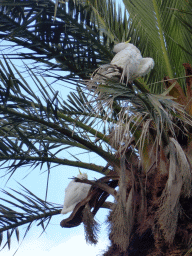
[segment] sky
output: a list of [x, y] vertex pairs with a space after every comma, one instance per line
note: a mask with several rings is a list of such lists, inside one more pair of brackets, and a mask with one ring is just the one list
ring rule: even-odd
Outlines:
[[[43, 256], [62, 255], [61, 251], [65, 255], [78, 255], [80, 250], [86, 256], [90, 255], [94, 256], [99, 255], [106, 249], [108, 242], [104, 237], [100, 239], [97, 245], [93, 246], [86, 244], [84, 237], [84, 232], [82, 227], [72, 229], [70, 234], [66, 234], [64, 230], [62, 234], [58, 231], [58, 226], [55, 230], [54, 234], [45, 234], [38, 238], [37, 238], [39, 234], [36, 235], [35, 228], [31, 233], [24, 241], [15, 255], [22, 256], [39, 255]], [[14, 254], [17, 247], [15, 241], [12, 246], [15, 249], [8, 250], [6, 247], [1, 253], [2, 256], [9, 256]]]
[[[30, 256], [35, 253], [42, 256], [48, 256], [58, 252], [65, 251], [66, 255], [77, 255], [79, 250], [84, 251], [84, 255], [90, 255], [94, 256], [99, 255], [102, 251], [106, 249], [109, 244], [107, 236], [107, 226], [106, 221], [108, 210], [104, 209], [100, 209], [96, 215], [96, 221], [98, 221], [100, 225], [99, 242], [95, 247], [87, 244], [84, 237], [84, 229], [83, 224], [75, 228], [71, 228], [69, 229], [60, 227], [60, 221], [70, 215], [70, 213], [63, 215], [58, 215], [53, 217], [46, 231], [41, 236], [42, 228], [36, 227], [35, 222], [23, 242], [22, 239], [25, 229], [22, 227], [19, 228], [20, 234], [21, 232], [19, 245], [15, 235], [13, 237], [11, 241], [11, 251], [7, 247], [0, 252], [0, 256], [12, 256], [19, 246], [19, 249], [15, 255], [22, 256], [26, 256], [26, 252]], [[33, 170], [25, 179], [26, 171], [24, 167], [22, 170], [18, 170], [13, 176], [11, 180], [6, 184], [6, 178], [0, 180], [2, 185], [1, 188], [8, 190], [8, 188], [13, 188], [20, 192], [21, 189], [17, 182], [18, 181], [39, 197], [44, 199], [46, 186], [46, 172], [43, 173], [37, 169]], [[79, 171], [75, 168], [60, 165], [51, 172], [49, 184], [48, 202], [53, 202], [61, 205], [62, 208], [64, 197], [64, 191], [66, 187], [71, 180], [69, 178], [77, 175]], [[102, 175], [90, 171], [86, 171], [89, 179], [99, 178]], [[86, 170], [81, 169], [82, 173]], [[0, 198], [2, 195], [0, 191]]]
[[[78, 230], [78, 233], [74, 232], [71, 232], [71, 237], [70, 235], [66, 237], [64, 235], [61, 239], [61, 237], [59, 237], [59, 243], [57, 240], [57, 242], [52, 240], [51, 236], [47, 235], [43, 235], [43, 236], [37, 239], [35, 232], [26, 239], [25, 240], [22, 245], [17, 252], [16, 255], [20, 256], [29, 255], [27, 256], [34, 255], [48, 256], [57, 255], [62, 255], [61, 251], [62, 253], [63, 251], [63, 255], [78, 255], [80, 250], [82, 253], [83, 251], [83, 255], [93, 255], [91, 256], [101, 255], [101, 254], [106, 248], [108, 241], [105, 241], [105, 239], [100, 240], [96, 246], [92, 246], [87, 244], [84, 238], [84, 234], [82, 228], [80, 229], [82, 230]], [[14, 254], [15, 253], [15, 249], [7, 250], [9, 249], [4, 249], [1, 253], [1, 255], [5, 256], [9, 256]], [[58, 238], [56, 234], [55, 236], [55, 240]], [[15, 244], [12, 245], [15, 247]]]
[[[65, 251], [66, 255], [77, 255], [79, 250], [84, 251], [84, 256], [93, 255], [91, 256], [101, 255], [102, 251], [106, 250], [107, 246], [109, 243], [107, 236], [107, 226], [106, 221], [108, 210], [104, 209], [100, 209], [96, 215], [96, 220], [100, 224], [99, 241], [96, 246], [92, 246], [86, 243], [84, 236], [84, 229], [83, 224], [75, 228], [61, 228], [60, 223], [62, 219], [67, 218], [70, 214], [54, 216], [45, 232], [41, 235], [42, 231], [42, 227], [35, 227], [35, 222], [24, 240], [22, 240], [25, 230], [23, 227], [19, 227], [20, 235], [20, 243], [17, 242], [16, 235], [14, 234], [11, 240], [11, 251], [6, 246], [0, 253], [1, 256], [13, 256], [19, 245], [19, 249], [16, 254], [18, 256], [30, 256], [35, 255], [48, 256], [58, 252]], [[20, 168], [6, 184], [7, 177], [1, 179], [1, 188], [8, 190], [11, 188], [21, 191], [18, 181], [37, 196], [43, 199], [45, 198], [46, 184], [47, 173], [37, 168], [31, 172], [27, 177], [25, 177], [29, 170], [28, 168]], [[50, 176], [48, 198], [47, 202], [53, 202], [59, 204], [62, 208], [64, 199], [65, 189], [73, 176], [77, 176], [79, 172], [77, 168], [59, 165], [51, 171]], [[98, 173], [81, 169], [81, 172], [85, 172], [88, 174], [88, 178], [92, 180], [102, 176]], [[101, 158], [93, 155], [89, 160], [95, 162], [100, 161], [100, 165], [104, 164], [104, 160], [102, 164]], [[0, 190], [0, 197], [2, 197], [2, 193]], [[3, 236], [7, 236], [5, 232]], [[5, 237], [4, 241], [6, 241]]]
[[64, 256], [65, 255], [78, 255], [79, 251], [84, 252], [83, 255], [99, 255], [102, 251], [102, 249], [106, 246], [105, 242], [101, 242], [96, 246], [98, 247], [90, 246], [86, 245], [83, 235], [82, 231], [78, 236], [78, 234], [73, 235], [73, 236], [66, 239], [63, 238], [63, 239], [60, 243], [56, 244], [55, 243], [49, 248], [47, 248], [47, 244], [50, 243], [50, 239], [32, 240], [28, 241], [18, 252], [17, 255], [24, 255], [29, 254], [29, 251], [32, 251], [33, 255], [49, 256], [56, 255], [61, 255], [63, 251]]
[[[105, 251], [110, 243], [108, 239], [108, 230], [106, 221], [108, 213], [108, 210], [104, 209], [100, 209], [96, 215], [96, 219], [100, 225], [100, 230], [98, 242], [97, 246], [90, 245], [86, 243], [84, 235], [84, 229], [83, 224], [75, 228], [68, 229], [60, 227], [60, 221], [70, 215], [60, 215], [53, 217], [46, 231], [41, 235], [42, 230], [40, 227], [36, 227], [34, 223], [31, 229], [23, 241], [22, 240], [25, 230], [24, 226], [19, 228], [20, 234], [20, 240], [18, 244], [15, 234], [11, 240], [11, 249], [9, 250], [7, 246], [0, 253], [1, 256], [12, 256], [17, 251], [16, 256], [30, 256], [39, 255], [43, 256], [62, 255], [78, 255], [80, 250], [84, 256], [97, 256], [102, 255], [102, 252]], [[41, 170], [38, 168], [32, 171], [27, 167], [18, 169], [11, 179], [7, 183], [7, 177], [0, 179], [0, 188], [7, 190], [10, 188], [20, 191], [21, 189], [17, 182], [19, 182], [36, 195], [44, 200], [45, 196], [47, 175], [46, 169]], [[64, 198], [64, 192], [71, 178], [78, 175], [78, 169], [76, 168], [61, 165], [51, 170], [49, 185], [48, 201], [60, 204], [62, 209]], [[99, 165], [105, 166], [105, 162], [99, 157], [95, 155], [85, 155], [86, 161], [91, 162], [99, 163]], [[81, 169], [81, 172], [86, 172], [89, 179], [101, 178], [101, 175], [97, 173]], [[70, 90], [63, 86], [59, 91], [61, 97], [64, 97]], [[3, 197], [1, 190], [0, 192], [0, 198]], [[123, 3], [120, 0], [115, 2]], [[2, 244], [6, 241], [5, 237]], [[0, 45], [3, 43], [0, 40]], [[29, 77], [25, 78], [29, 80]]]

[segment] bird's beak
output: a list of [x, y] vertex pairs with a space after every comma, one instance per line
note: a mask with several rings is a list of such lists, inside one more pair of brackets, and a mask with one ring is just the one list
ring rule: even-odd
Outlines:
[[81, 171], [79, 170], [80, 175], [82, 175]]
[[126, 43], [129, 43], [131, 40], [131, 36], [128, 40], [129, 41], [124, 42]]

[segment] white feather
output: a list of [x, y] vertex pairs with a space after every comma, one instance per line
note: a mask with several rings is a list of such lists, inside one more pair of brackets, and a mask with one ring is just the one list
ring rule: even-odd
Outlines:
[[142, 56], [138, 48], [132, 44], [128, 43], [124, 42], [126, 43], [120, 43], [116, 45], [115, 46], [113, 50], [116, 54], [113, 59], [112, 58], [111, 64], [115, 65], [123, 70], [120, 82], [123, 82], [125, 76], [126, 78], [127, 76], [127, 82], [132, 81], [138, 77], [146, 75], [154, 66], [154, 60], [151, 58], [142, 58]]
[[[90, 189], [91, 185], [83, 183], [77, 182], [74, 180], [72, 180], [68, 185], [66, 189], [65, 190], [65, 196], [63, 210], [62, 208], [61, 214], [65, 214], [72, 211], [78, 203], [85, 199]], [[82, 173], [77, 176], [77, 178], [82, 179], [87, 179], [87, 175], [86, 173]]]

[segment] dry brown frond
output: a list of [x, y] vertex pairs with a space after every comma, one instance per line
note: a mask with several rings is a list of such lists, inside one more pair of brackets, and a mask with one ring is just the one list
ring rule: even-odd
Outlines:
[[83, 212], [83, 220], [85, 235], [86, 242], [90, 243], [91, 244], [97, 244], [98, 240], [98, 237], [99, 225], [95, 220], [93, 214], [91, 212], [89, 205], [87, 204], [84, 209]]
[[179, 215], [181, 208], [179, 200], [181, 195], [188, 198], [191, 194], [191, 170], [185, 154], [178, 142], [174, 138], [170, 138], [169, 151], [170, 155], [169, 168], [169, 174], [167, 182], [165, 188], [161, 197], [160, 205], [159, 209], [157, 213], [157, 219], [161, 229], [164, 235], [164, 237], [167, 243], [172, 244], [176, 232]]
[[109, 218], [110, 226], [110, 238], [113, 243], [118, 247], [121, 252], [125, 252], [128, 248], [130, 240], [130, 237], [134, 223], [135, 211], [134, 196], [134, 179], [132, 182], [133, 184], [127, 198], [127, 185], [126, 176], [125, 157], [121, 157], [121, 172], [119, 184], [119, 191], [116, 203], [114, 206], [114, 208], [110, 214]]
[[107, 80], [108, 79], [112, 79], [115, 81], [120, 81], [121, 74], [120, 69], [115, 65], [109, 64], [105, 64], [96, 69], [91, 76], [90, 80], [86, 81], [85, 83], [87, 87], [89, 90], [93, 90], [97, 89], [99, 84], [105, 85]]
[[[129, 240], [133, 223], [130, 223], [130, 219], [129, 221], [126, 211], [126, 210], [123, 205], [120, 199], [119, 199], [115, 205], [115, 206], [111, 213], [109, 218], [110, 222], [110, 238], [111, 240], [122, 252], [126, 251], [129, 245]], [[118, 219], [117, 217], [118, 215]]]

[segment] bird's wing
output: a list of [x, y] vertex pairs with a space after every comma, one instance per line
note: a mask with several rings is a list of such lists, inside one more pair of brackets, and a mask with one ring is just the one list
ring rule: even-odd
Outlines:
[[152, 68], [153, 70], [154, 64], [154, 60], [151, 58], [142, 58], [140, 62], [140, 65], [139, 65], [137, 73], [138, 73], [138, 76], [143, 76], [147, 74]]

